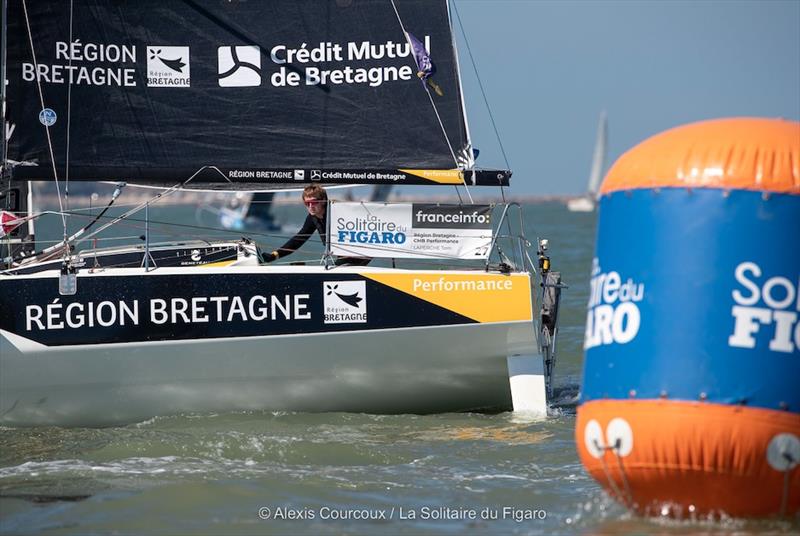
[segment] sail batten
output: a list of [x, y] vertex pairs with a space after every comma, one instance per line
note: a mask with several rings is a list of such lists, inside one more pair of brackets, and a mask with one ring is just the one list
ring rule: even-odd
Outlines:
[[[66, 157], [68, 90], [71, 86], [69, 180], [123, 180], [135, 183], [182, 182], [203, 167], [212, 165], [222, 172], [201, 172], [192, 182], [212, 182], [238, 189], [240, 184], [292, 184], [315, 181], [331, 184], [449, 184], [407, 170], [437, 170], [458, 175], [452, 155], [470, 147], [447, 1], [411, 0], [394, 1], [405, 27], [421, 41], [435, 65], [435, 83], [443, 92], [429, 97], [391, 3], [383, 0], [279, 0], [267, 2], [157, 1], [74, 0], [73, 41], [68, 41], [69, 2], [29, 2], [30, 27], [38, 65], [33, 65], [21, 0], [8, 0], [8, 122], [13, 126], [8, 159], [35, 164], [14, 167], [11, 176], [21, 180], [47, 180], [63, 170]], [[507, 184], [510, 171], [475, 172], [473, 183]], [[53, 138], [54, 167], [48, 149], [44, 124]], [[46, 106], [43, 111], [34, 87], [41, 82]]]

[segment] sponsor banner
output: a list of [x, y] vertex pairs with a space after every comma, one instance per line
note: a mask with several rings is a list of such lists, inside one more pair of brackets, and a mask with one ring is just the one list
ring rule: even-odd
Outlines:
[[59, 296], [57, 275], [20, 279], [11, 277], [0, 279], [0, 330], [49, 346], [97, 344], [321, 333], [344, 331], [428, 327], [494, 322], [531, 321], [529, 277], [525, 274], [516, 275], [415, 272], [403, 273], [365, 272], [361, 274], [256, 273], [240, 274], [210, 274], [200, 269], [190, 269], [180, 275], [100, 276], [79, 272], [77, 293], [72, 296]]
[[491, 205], [445, 205], [423, 204], [345, 203], [335, 202], [331, 204], [330, 248], [334, 255], [375, 257], [486, 259], [489, 254], [492, 238]]

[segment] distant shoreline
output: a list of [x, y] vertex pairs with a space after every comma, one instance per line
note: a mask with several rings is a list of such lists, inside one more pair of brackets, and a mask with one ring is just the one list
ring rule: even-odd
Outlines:
[[[222, 204], [234, 197], [236, 192], [207, 192], [177, 191], [157, 202], [157, 206], [172, 205]], [[109, 200], [114, 188], [112, 184], [102, 184], [97, 190], [97, 195], [93, 200], [90, 194], [82, 192], [78, 194], [69, 193], [69, 206], [73, 207], [104, 206]], [[580, 195], [553, 194], [547, 195], [514, 194], [506, 193], [505, 198], [507, 202], [523, 204], [536, 204], [559, 203], [566, 204], [569, 200], [584, 197]], [[459, 197], [453, 193], [433, 195], [389, 195], [389, 202], [448, 203], [459, 203]], [[155, 190], [147, 188], [127, 187], [117, 202], [126, 204], [135, 203], [142, 203], [155, 196]], [[40, 186], [35, 190], [35, 203], [37, 207], [57, 207], [59, 203], [58, 196], [50, 184], [44, 188]], [[475, 203], [495, 203], [502, 202], [502, 196], [499, 192], [493, 195], [477, 194], [474, 188], [470, 192]], [[293, 196], [277, 195], [274, 201], [275, 205], [293, 204], [296, 200]], [[330, 192], [332, 199], [342, 199], [347, 194], [334, 191]], [[468, 200], [462, 191], [462, 202]], [[62, 200], [64, 193], [62, 184]]]

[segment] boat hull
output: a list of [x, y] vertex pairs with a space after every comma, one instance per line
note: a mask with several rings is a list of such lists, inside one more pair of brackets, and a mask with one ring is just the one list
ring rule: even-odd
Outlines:
[[[140, 421], [158, 415], [253, 410], [298, 411], [343, 411], [385, 413], [421, 413], [486, 409], [512, 409], [506, 358], [511, 355], [535, 354], [537, 346], [530, 316], [530, 280], [527, 274], [508, 275], [453, 271], [443, 272], [378, 269], [302, 267], [297, 269], [259, 268], [179, 268], [162, 270], [160, 275], [137, 270], [110, 270], [102, 274], [80, 274], [76, 297], [58, 297], [56, 275], [50, 272], [0, 280], [0, 293], [5, 311], [0, 328], [0, 423], [10, 425], [102, 426]], [[329, 289], [338, 283], [340, 294], [354, 302], [351, 290], [364, 299], [355, 308], [346, 303], [331, 314], [330, 302], [342, 299]], [[205, 302], [205, 311], [191, 310], [192, 300], [224, 295], [230, 299]], [[281, 297], [276, 310], [252, 309], [275, 296]], [[509, 290], [474, 290], [493, 282], [509, 286]], [[110, 326], [111, 306], [101, 307], [103, 301], [116, 304], [117, 320]], [[347, 311], [362, 307], [366, 318], [347, 316]], [[112, 301], [105, 293], [114, 288], [120, 289]], [[231, 304], [240, 295], [243, 311]], [[288, 304], [288, 316], [280, 306]]]
[[596, 208], [596, 204], [593, 198], [587, 197], [581, 197], [568, 200], [567, 205], [568, 210], [572, 212], [594, 212]]

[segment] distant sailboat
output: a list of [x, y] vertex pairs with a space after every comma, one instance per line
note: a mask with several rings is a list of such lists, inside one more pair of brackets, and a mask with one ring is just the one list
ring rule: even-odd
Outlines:
[[236, 196], [229, 200], [225, 206], [218, 208], [212, 204], [203, 205], [198, 208], [198, 221], [202, 221], [201, 215], [205, 212], [211, 212], [217, 215], [219, 223], [223, 228], [237, 231], [244, 230], [264, 232], [277, 232], [282, 231], [282, 225], [276, 221], [272, 209], [275, 192], [257, 192], [250, 194], [238, 192]]
[[601, 114], [597, 132], [596, 142], [594, 151], [591, 171], [588, 186], [588, 190], [584, 196], [569, 200], [566, 207], [571, 211], [576, 212], [590, 212], [594, 211], [596, 207], [597, 195], [599, 187], [605, 167], [605, 163], [607, 155], [607, 115], [604, 110]]

